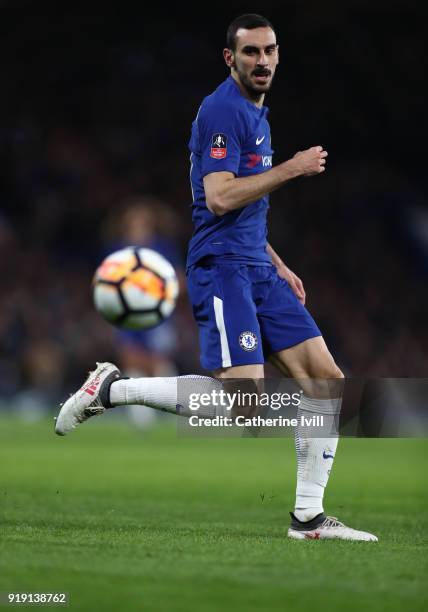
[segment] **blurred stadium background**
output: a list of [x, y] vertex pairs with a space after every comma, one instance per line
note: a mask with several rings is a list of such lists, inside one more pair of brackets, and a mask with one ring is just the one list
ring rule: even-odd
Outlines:
[[218, 1], [207, 16], [190, 6], [137, 8], [126, 2], [108, 4], [14, 1], [0, 3], [0, 19], [3, 93], [0, 102], [0, 267], [0, 406], [35, 413], [56, 407], [58, 401], [82, 382], [82, 374], [98, 360], [116, 360], [127, 372], [153, 374], [200, 372], [196, 331], [184, 290], [175, 315], [168, 324], [140, 338], [120, 335], [94, 312], [90, 290], [93, 271], [104, 255], [121, 245], [138, 243], [161, 250], [182, 270], [191, 229], [188, 149], [190, 127], [200, 102], [227, 75], [221, 55], [227, 23], [242, 12], [263, 12], [276, 26], [282, 60], [271, 95], [267, 96], [276, 162], [292, 156], [297, 150], [321, 143], [329, 150], [328, 172], [322, 177], [298, 181], [272, 195], [269, 236], [274, 247], [305, 282], [309, 306], [341, 368], [350, 376], [399, 377], [426, 376], [428, 243], [428, 208], [423, 193], [426, 182], [423, 124], [426, 108], [418, 85], [425, 57], [422, 12], [413, 2], [265, 2], [261, 5]]

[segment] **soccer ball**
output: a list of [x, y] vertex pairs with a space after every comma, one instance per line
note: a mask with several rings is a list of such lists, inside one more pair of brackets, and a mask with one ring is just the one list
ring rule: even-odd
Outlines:
[[147, 329], [157, 326], [173, 312], [178, 294], [178, 282], [174, 268], [167, 259], [157, 252], [148, 248], [128, 247], [113, 253], [104, 259], [96, 271], [93, 280], [93, 296], [96, 309], [107, 321], [117, 326], [127, 329]]

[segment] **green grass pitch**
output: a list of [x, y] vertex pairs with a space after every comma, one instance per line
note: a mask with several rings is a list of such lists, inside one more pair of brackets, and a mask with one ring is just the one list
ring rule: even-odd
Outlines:
[[373, 531], [381, 538], [378, 544], [315, 541], [301, 542], [287, 540], [288, 510], [292, 508], [296, 473], [292, 439], [193, 439], [177, 437], [174, 423], [166, 423], [144, 434], [132, 428], [124, 417], [94, 419], [63, 439], [53, 435], [52, 420], [26, 424], [5, 416], [0, 421], [0, 591], [67, 592], [74, 610], [223, 611], [281, 610], [412, 611], [427, 609], [427, 440], [383, 440], [342, 439], [326, 497], [326, 510], [355, 527]]

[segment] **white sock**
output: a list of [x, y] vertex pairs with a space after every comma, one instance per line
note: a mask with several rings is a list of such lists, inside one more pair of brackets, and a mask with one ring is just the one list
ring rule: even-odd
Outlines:
[[297, 460], [297, 477], [296, 500], [294, 515], [301, 521], [308, 521], [323, 512], [323, 501], [324, 491], [328, 481], [338, 442], [338, 436], [318, 438], [312, 437], [317, 429], [309, 429], [300, 424], [301, 416], [310, 417], [317, 415], [324, 415], [324, 432], [337, 431], [335, 420], [340, 412], [342, 398], [322, 399], [314, 399], [303, 396], [298, 411], [297, 416], [299, 424], [296, 430], [295, 441]]
[[179, 403], [178, 394], [179, 380], [194, 380], [194, 386], [198, 393], [209, 393], [213, 390], [222, 390], [222, 384], [217, 380], [210, 377], [194, 375], [177, 377], [149, 377], [124, 379], [113, 382], [110, 388], [110, 401], [113, 406], [136, 404], [160, 410], [187, 417], [196, 414], [201, 417], [213, 417], [226, 414], [221, 406], [200, 406], [196, 412], [191, 410], [188, 406]]

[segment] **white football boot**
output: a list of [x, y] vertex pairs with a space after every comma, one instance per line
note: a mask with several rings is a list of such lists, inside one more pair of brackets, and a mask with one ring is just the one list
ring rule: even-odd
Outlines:
[[337, 539], [356, 541], [366, 541], [377, 542], [378, 538], [373, 534], [348, 527], [334, 517], [326, 516], [322, 513], [318, 515], [311, 520], [306, 522], [302, 522], [297, 519], [293, 513], [290, 513], [292, 519], [290, 528], [288, 530], [288, 537], [295, 539], [302, 540]]
[[90, 417], [102, 414], [106, 408], [112, 407], [109, 400], [109, 392], [111, 384], [118, 379], [122, 378], [119, 369], [111, 363], [106, 362], [97, 364], [96, 370], [90, 372], [88, 377], [80, 389], [75, 393], [63, 404], [59, 413], [55, 420], [55, 433], [59, 435], [64, 436]]

